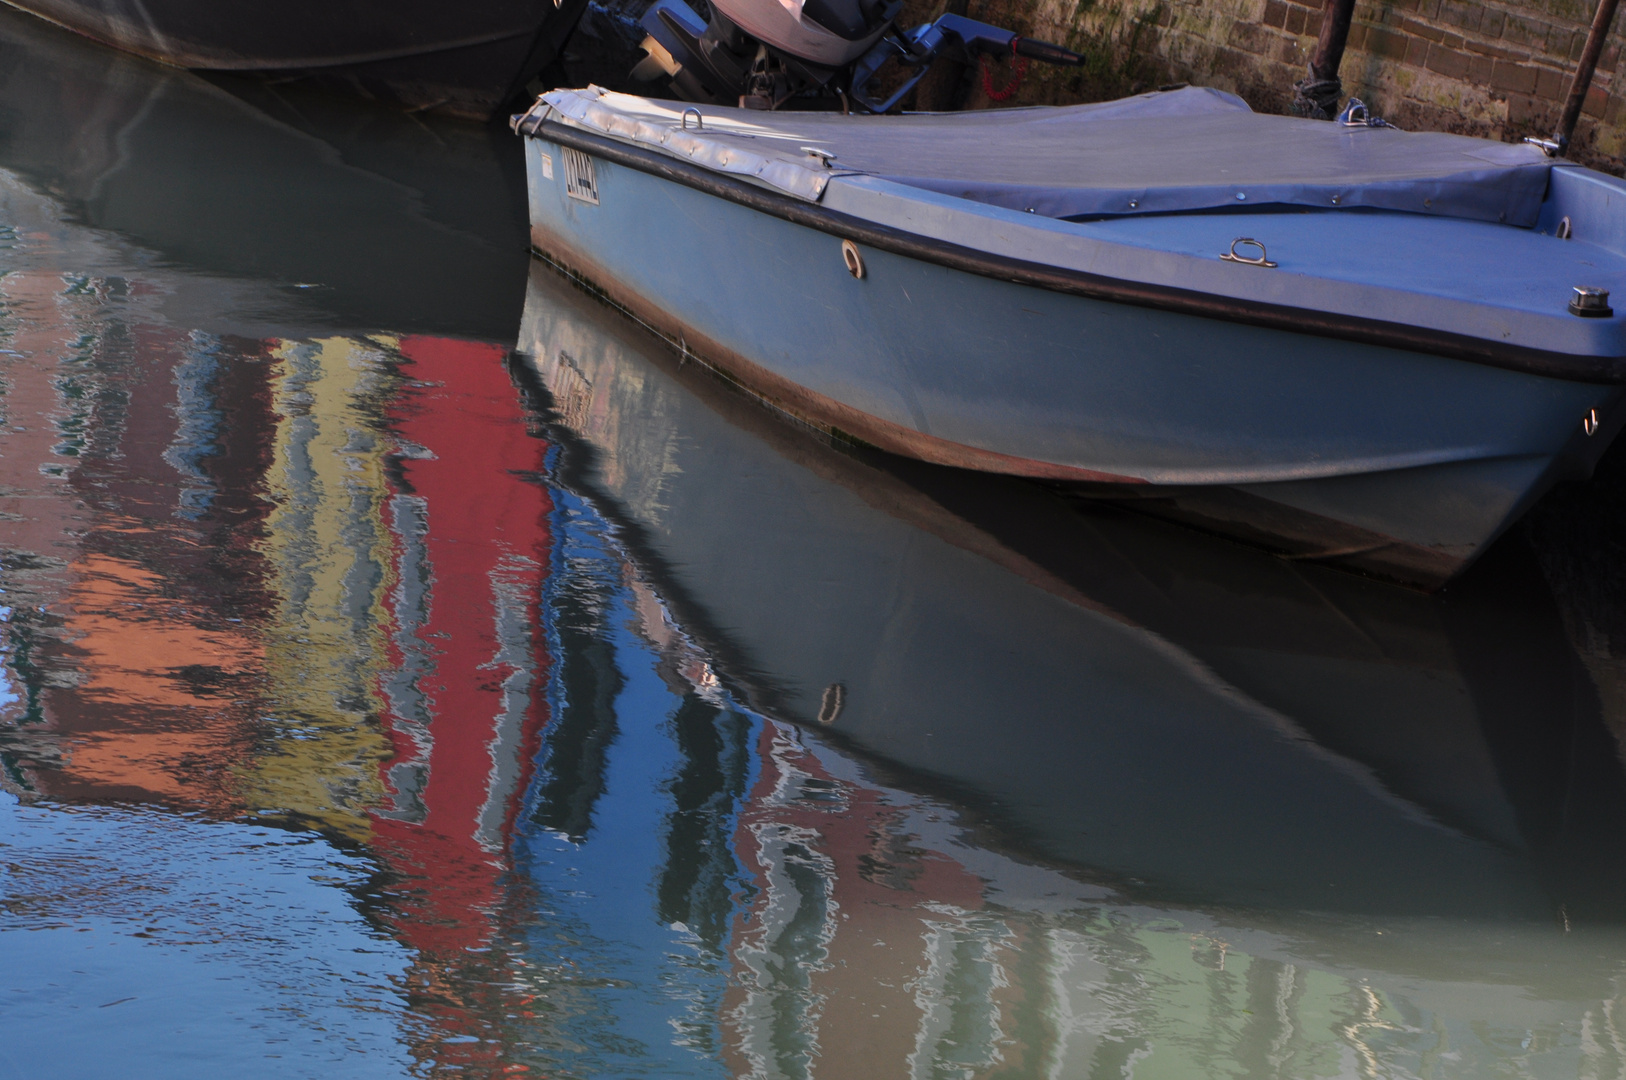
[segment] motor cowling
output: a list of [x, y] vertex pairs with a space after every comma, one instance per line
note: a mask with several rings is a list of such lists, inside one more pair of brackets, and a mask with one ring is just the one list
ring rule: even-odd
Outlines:
[[710, 0], [712, 7], [739, 28], [768, 47], [798, 59], [826, 67], [840, 67], [852, 62], [868, 51], [889, 26], [902, 4], [878, 0], [733, 0]]

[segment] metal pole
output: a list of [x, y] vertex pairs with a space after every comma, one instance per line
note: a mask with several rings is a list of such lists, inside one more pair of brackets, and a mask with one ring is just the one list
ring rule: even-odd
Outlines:
[[1618, 0], [1600, 0], [1588, 35], [1554, 140], [1558, 145], [1557, 156], [1563, 156], [1567, 151], [1591, 84], [1594, 73], [1618, 5]]
[[[1331, 120], [1338, 113], [1342, 90], [1339, 72], [1352, 20], [1355, 0], [1325, 0], [1317, 46], [1309, 65], [1308, 77], [1295, 85], [1294, 113], [1316, 119]], [[1603, 0], [1612, 3], [1619, 0]]]

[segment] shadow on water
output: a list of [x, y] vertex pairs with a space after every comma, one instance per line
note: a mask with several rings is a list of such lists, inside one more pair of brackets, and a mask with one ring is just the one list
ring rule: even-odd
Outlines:
[[520, 307], [528, 242], [521, 154], [506, 130], [369, 110], [307, 91], [221, 77], [214, 82], [111, 51], [10, 8], [0, 8], [0, 165], [42, 189], [85, 225], [115, 231], [176, 265], [279, 284], [269, 298], [291, 301], [315, 327], [431, 332], [499, 340], [512, 336]]
[[1434, 598], [1275, 558], [1103, 506], [1084, 509], [1039, 486], [921, 466], [829, 442], [770, 414], [540, 264], [527, 271], [516, 153], [492, 131], [434, 125], [264, 84], [210, 83], [117, 56], [0, 10], [0, 981], [0, 1075], [633, 1077], [1616, 1075], [1626, 1063], [1622, 772], [1621, 473], [1557, 494], [1458, 584]]

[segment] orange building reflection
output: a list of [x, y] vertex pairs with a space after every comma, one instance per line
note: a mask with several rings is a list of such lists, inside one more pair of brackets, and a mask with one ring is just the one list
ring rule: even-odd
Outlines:
[[[0, 291], [13, 316], [10, 348], [0, 361], [5, 426], [0, 431], [0, 512], [6, 523], [1, 551], [10, 608], [6, 658], [17, 685], [4, 735], [12, 782], [22, 795], [74, 801], [151, 801], [228, 816], [245, 809], [235, 779], [257, 745], [255, 685], [264, 654], [252, 614], [262, 607], [250, 554], [224, 534], [251, 530], [263, 511], [252, 491], [267, 454], [265, 359], [259, 343], [224, 341], [174, 330], [148, 308], [155, 291], [124, 280], [24, 271], [5, 276]], [[121, 304], [130, 318], [109, 320], [110, 303]]]

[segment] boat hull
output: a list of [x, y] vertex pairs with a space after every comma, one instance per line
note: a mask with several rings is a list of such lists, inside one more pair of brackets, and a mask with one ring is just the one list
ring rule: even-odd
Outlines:
[[1592, 409], [1610, 419], [1621, 388], [1557, 378], [1405, 349], [1048, 290], [874, 247], [861, 247], [862, 276], [854, 278], [843, 258], [841, 237], [603, 157], [594, 157], [594, 203], [567, 194], [560, 145], [542, 134], [527, 140], [533, 247], [589, 280], [617, 304], [783, 411], [826, 430], [923, 460], [1062, 483], [1083, 496], [1134, 499], [1145, 507], [1301, 557], [1322, 559], [1428, 589], [1447, 582], [1555, 480], [1587, 474], [1614, 431], [1582, 429]]
[[550, 61], [581, 11], [582, 3], [553, 4], [550, 0], [509, 0], [467, 5], [415, 1], [405, 5], [337, 5], [306, 0], [270, 5], [233, 4], [192, 0], [6, 0], [14, 6], [115, 48], [176, 66], [203, 71], [256, 73], [284, 77], [301, 76], [339, 85], [391, 103], [483, 120], [491, 117], [509, 101], [525, 81]]

